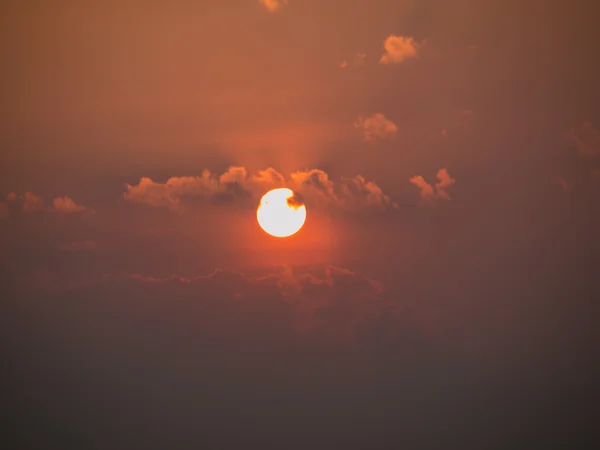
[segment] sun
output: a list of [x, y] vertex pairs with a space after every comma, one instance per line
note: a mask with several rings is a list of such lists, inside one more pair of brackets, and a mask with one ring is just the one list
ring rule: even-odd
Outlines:
[[261, 199], [257, 211], [257, 220], [262, 229], [267, 233], [275, 237], [288, 237], [298, 232], [304, 224], [306, 219], [306, 208], [304, 204], [300, 202], [292, 190], [287, 188], [278, 188], [267, 192]]

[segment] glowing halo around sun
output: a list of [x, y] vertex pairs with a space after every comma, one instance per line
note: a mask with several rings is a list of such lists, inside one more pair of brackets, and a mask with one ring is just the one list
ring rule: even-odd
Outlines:
[[257, 211], [257, 220], [262, 229], [267, 233], [275, 237], [288, 237], [298, 232], [304, 224], [306, 219], [306, 208], [304, 204], [294, 202], [294, 193], [291, 189], [285, 188], [278, 188], [267, 192], [261, 199]]

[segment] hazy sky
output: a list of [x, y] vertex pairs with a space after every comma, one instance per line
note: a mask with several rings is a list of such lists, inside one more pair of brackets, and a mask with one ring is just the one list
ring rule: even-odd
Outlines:
[[[510, 448], [555, 443], [578, 447], [592, 434], [591, 398], [597, 395], [600, 241], [600, 55], [597, 12], [592, 2], [492, 0], [265, 0], [181, 1], [21, 0], [0, 5], [0, 249], [2, 349], [7, 373], [7, 417], [22, 448], [348, 448]], [[262, 193], [281, 185], [291, 187], [305, 198], [308, 214], [306, 226], [292, 238], [274, 239], [258, 227], [255, 210]]]

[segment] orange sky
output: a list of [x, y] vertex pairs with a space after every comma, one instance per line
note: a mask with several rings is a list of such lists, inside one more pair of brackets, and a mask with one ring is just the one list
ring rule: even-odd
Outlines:
[[[597, 315], [600, 209], [600, 99], [597, 18], [592, 2], [497, 0], [224, 0], [220, 1], [162, 0], [19, 0], [0, 5], [0, 299], [0, 330], [6, 331], [12, 386], [15, 429], [33, 419], [42, 434], [54, 430], [68, 442], [72, 428], [102, 448], [179, 448], [169, 436], [175, 435], [198, 448], [265, 448], [262, 430], [283, 430], [277, 448], [373, 448], [390, 448], [373, 436], [393, 436], [402, 448], [440, 437], [444, 446], [470, 448], [443, 437], [479, 433], [481, 449], [496, 423], [513, 430], [504, 448], [516, 448], [510, 437], [562, 428], [550, 422], [563, 413], [562, 407], [522, 406], [522, 398], [556, 398], [577, 384], [585, 399], [592, 370], [580, 361], [597, 353]], [[284, 186], [294, 189], [307, 202], [307, 225], [294, 237], [277, 241], [256, 224], [256, 205], [267, 189]], [[231, 424], [229, 446], [207, 445], [198, 435], [214, 435]], [[214, 413], [199, 412], [181, 397], [196, 399], [198, 391]], [[113, 367], [158, 387], [151, 396]], [[506, 378], [513, 389], [502, 406], [494, 396]], [[73, 400], [73, 410], [57, 413], [55, 396]], [[100, 412], [100, 390], [119, 414]], [[131, 433], [112, 433], [133, 422]], [[307, 439], [291, 442], [292, 429]], [[534, 387], [523, 388], [524, 379], [537, 380]], [[55, 374], [74, 374], [71, 384]], [[238, 407], [240, 416], [219, 416]], [[62, 420], [75, 425], [61, 432]], [[134, 436], [149, 437], [137, 446]]]

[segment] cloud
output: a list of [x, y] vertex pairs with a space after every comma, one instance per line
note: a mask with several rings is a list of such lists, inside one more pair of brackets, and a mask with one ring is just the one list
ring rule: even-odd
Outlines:
[[259, 171], [251, 177], [250, 182], [259, 187], [266, 186], [281, 187], [285, 186], [285, 180], [283, 176], [273, 168], [267, 168]]
[[94, 210], [78, 204], [69, 197], [65, 196], [61, 197], [57, 197], [53, 199], [52, 207], [48, 207], [44, 206], [44, 201], [42, 197], [31, 192], [26, 192], [20, 197], [12, 191], [7, 197], [6, 205], [9, 211], [9, 215], [22, 213], [45, 212], [51, 212], [65, 214], [73, 214], [77, 213], [87, 215], [96, 213]]
[[194, 201], [222, 202], [249, 201], [256, 202], [264, 193], [271, 189], [285, 186], [300, 194], [310, 207], [336, 208], [347, 211], [356, 211], [367, 208], [385, 209], [397, 206], [383, 193], [377, 184], [362, 177], [344, 178], [336, 185], [323, 170], [315, 169], [293, 172], [287, 182], [284, 176], [271, 167], [249, 175], [245, 167], [231, 167], [223, 174], [218, 176], [206, 171], [199, 177], [172, 177], [164, 183], [158, 183], [148, 178], [141, 178], [137, 185], [127, 185], [123, 198], [128, 202], [148, 205], [152, 207], [163, 207], [174, 211], [181, 212]]
[[389, 120], [381, 113], [376, 113], [370, 116], [359, 116], [355, 123], [355, 127], [363, 130], [365, 141], [372, 141], [378, 139], [392, 138], [396, 135], [398, 128], [393, 122]]
[[386, 306], [385, 302], [381, 295], [384, 287], [378, 282], [356, 272], [328, 265], [325, 270], [325, 278], [307, 274], [296, 276], [294, 280], [299, 288], [294, 294], [296, 298], [293, 316], [295, 320], [295, 328], [302, 333], [311, 336], [315, 336], [326, 341], [343, 342], [348, 343], [356, 340], [361, 330], [374, 325], [381, 316]]
[[[366, 54], [361, 52], [357, 52], [352, 59], [352, 63], [354, 67], [364, 66], [364, 61], [366, 57]], [[340, 64], [340, 68], [345, 69], [343, 68], [347, 68], [349, 65], [349, 61], [345, 59]]]
[[260, 5], [261, 4], [271, 12], [275, 12], [288, 3], [288, 1], [286, 0], [259, 0]]
[[227, 172], [223, 173], [219, 178], [219, 182], [226, 185], [229, 184], [240, 184], [244, 183], [247, 177], [247, 170], [243, 167], [230, 167]]
[[23, 203], [24, 203], [23, 199], [19, 199], [19, 198], [15, 192], [12, 192], [7, 195], [5, 204], [9, 214], [2, 216], [5, 217], [13, 215], [16, 215], [22, 212], [23, 208]]
[[179, 210], [183, 198], [190, 197], [198, 197], [205, 198], [209, 196], [215, 191], [218, 186], [218, 180], [213, 177], [209, 171], [205, 170], [201, 176], [191, 177], [171, 177], [164, 183], [158, 183], [147, 177], [142, 177], [139, 182], [135, 185], [126, 184], [126, 191], [123, 196], [126, 201], [133, 203], [145, 204], [152, 207], [166, 207], [174, 211]]
[[398, 208], [397, 204], [391, 201], [388, 196], [384, 195], [380, 187], [375, 183], [371, 181], [367, 181], [364, 177], [358, 175], [352, 178], [346, 178], [342, 179], [341, 189], [342, 193], [342, 201], [346, 209], [355, 210], [371, 207], [376, 207], [377, 209]]
[[432, 204], [439, 200], [450, 200], [450, 196], [447, 192], [448, 188], [455, 184], [455, 180], [451, 177], [446, 169], [444, 168], [438, 170], [437, 175], [439, 182], [435, 184], [435, 186], [428, 184], [422, 176], [415, 176], [409, 179], [409, 181], [420, 189], [420, 195], [422, 203], [427, 204]]
[[299, 171], [295, 172], [290, 175], [291, 181], [290, 188], [299, 193], [304, 197], [312, 200], [313, 204], [323, 205], [332, 204], [336, 204], [338, 200], [334, 187], [334, 183], [329, 178], [328, 174], [321, 170], [317, 169], [313, 169], [306, 171]]
[[86, 240], [84, 241], [77, 241], [64, 244], [58, 247], [59, 250], [65, 252], [80, 252], [91, 251], [106, 247], [105, 245], [99, 242], [91, 240]]
[[423, 43], [416, 43], [413, 37], [406, 37], [391, 35], [384, 41], [384, 46], [386, 53], [381, 57], [380, 62], [382, 64], [394, 64], [401, 63], [408, 59], [416, 57], [420, 48], [425, 44]]
[[354, 271], [333, 266], [327, 266], [317, 271], [298, 273], [286, 266], [281, 271], [259, 276], [248, 276], [235, 271], [219, 269], [210, 274], [188, 278], [174, 275], [166, 278], [160, 278], [128, 273], [113, 275], [105, 275], [102, 279], [92, 283], [69, 283], [68, 288], [82, 294], [91, 299], [96, 292], [110, 293], [109, 297], [131, 302], [131, 296], [138, 296], [147, 304], [160, 309], [159, 303], [179, 311], [184, 307], [193, 308], [195, 317], [199, 312], [215, 330], [239, 329], [240, 321], [254, 320], [256, 327], [263, 330], [268, 321], [268, 327], [286, 327], [282, 332], [286, 335], [293, 334], [300, 338], [312, 338], [329, 342], [347, 343], [358, 338], [361, 328], [375, 323], [381, 315], [386, 305], [383, 297], [384, 289], [381, 283]]
[[42, 204], [43, 206], [43, 197], [38, 196], [31, 192], [25, 192], [23, 198], [22, 207], [22, 211], [26, 213], [34, 212], [35, 211], [39, 211], [43, 209]]
[[300, 193], [309, 205], [332, 206], [345, 211], [358, 211], [368, 209], [384, 210], [397, 208], [396, 204], [390, 200], [388, 196], [384, 195], [380, 187], [374, 182], [365, 180], [362, 176], [358, 175], [352, 178], [343, 177], [338, 185], [332, 182], [324, 171], [317, 169], [306, 171], [299, 171], [291, 174], [290, 188]]
[[[288, 266], [284, 266], [280, 272], [254, 277], [245, 275], [239, 272], [223, 269], [217, 269], [210, 274], [188, 278], [174, 275], [166, 278], [144, 276], [140, 274], [131, 274], [127, 273], [103, 277], [104, 281], [115, 282], [126, 280], [136, 282], [163, 284], [182, 284], [203, 286], [211, 284], [226, 287], [232, 292], [244, 291], [248, 286], [277, 286], [277, 292], [284, 297], [296, 298], [317, 293], [329, 295], [334, 292], [338, 294], [358, 293], [359, 294], [378, 295], [382, 293], [383, 287], [381, 283], [349, 269], [332, 266], [324, 266], [323, 275], [308, 273], [297, 274]], [[294, 289], [288, 289], [291, 285]]]
[[262, 194], [267, 190], [276, 187], [280, 187], [283, 183], [283, 177], [278, 172], [271, 168], [260, 171], [249, 177], [247, 171], [244, 167], [232, 166], [224, 173], [219, 176], [214, 175], [209, 170], [204, 170], [201, 176], [189, 177], [171, 177], [164, 183], [158, 183], [147, 177], [142, 177], [136, 185], [126, 184], [126, 191], [123, 197], [128, 202], [148, 205], [154, 207], [165, 207], [173, 211], [182, 211], [185, 207], [187, 202], [195, 200], [232, 201], [238, 198], [250, 197]]
[[54, 210], [59, 213], [64, 214], [82, 213], [88, 211], [88, 208], [85, 207], [76, 203], [69, 197], [63, 196], [65, 197], [58, 197], [54, 198], [53, 203]]
[[573, 129], [567, 134], [567, 138], [576, 144], [577, 149], [582, 156], [592, 157], [600, 154], [600, 132], [591, 123], [586, 121], [582, 125], [579, 130]]

